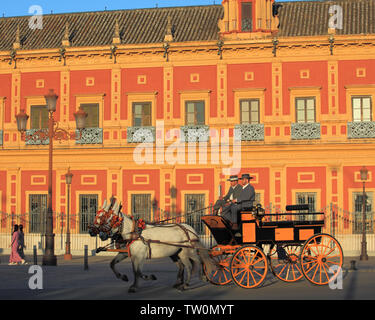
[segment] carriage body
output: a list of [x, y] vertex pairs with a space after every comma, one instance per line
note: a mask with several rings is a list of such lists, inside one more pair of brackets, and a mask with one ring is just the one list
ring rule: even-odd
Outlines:
[[[341, 271], [343, 260], [343, 254], [340, 244], [332, 236], [321, 233], [324, 226], [324, 220], [303, 220], [263, 221], [265, 216], [275, 216], [279, 217], [298, 214], [289, 213], [262, 215], [257, 215], [257, 211], [254, 207], [252, 210], [242, 211], [240, 215], [241, 221], [240, 228], [233, 225], [220, 216], [207, 215], [202, 217], [202, 221], [209, 229], [218, 245], [211, 249], [211, 256], [218, 268], [214, 273], [206, 276], [213, 284], [224, 285], [233, 281], [242, 288], [252, 288], [260, 286], [265, 280], [269, 266], [274, 275], [281, 280], [287, 282], [295, 282], [304, 277], [314, 284], [319, 285], [324, 285], [334, 280]], [[325, 213], [308, 213], [316, 217], [322, 217]], [[265, 245], [269, 245], [269, 251], [267, 255], [263, 252]]]
[[[251, 212], [243, 211], [241, 215], [242, 226], [240, 230], [233, 229], [231, 225], [221, 217], [209, 215], [202, 217], [202, 220], [209, 229], [216, 241], [220, 245], [231, 245], [254, 244], [259, 246], [263, 244], [270, 244], [270, 245], [279, 243], [286, 244], [291, 243], [295, 244], [299, 243], [302, 244], [310, 237], [321, 232], [324, 225], [324, 220], [306, 221], [284, 221], [264, 222], [256, 218]], [[237, 230], [242, 236], [235, 236]]]

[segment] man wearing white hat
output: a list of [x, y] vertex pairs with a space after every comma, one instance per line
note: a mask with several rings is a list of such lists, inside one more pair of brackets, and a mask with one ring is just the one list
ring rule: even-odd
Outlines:
[[222, 208], [222, 215], [228, 212], [230, 212], [230, 205], [232, 201], [238, 198], [242, 190], [242, 185], [238, 184], [238, 180], [239, 180], [237, 175], [231, 175], [229, 179], [226, 181], [230, 181], [230, 183], [231, 187], [229, 188], [228, 192], [224, 197], [223, 199], [217, 200], [213, 208], [214, 208], [214, 214], [217, 214], [220, 208]]
[[250, 180], [253, 179], [249, 174], [243, 174], [241, 178], [242, 182], [242, 189], [238, 198], [234, 201], [235, 203], [230, 206], [231, 214], [227, 214], [226, 218], [232, 222], [232, 223], [236, 224], [239, 222], [238, 217], [239, 214], [242, 210], [247, 209], [252, 207], [255, 200], [255, 191], [254, 187], [250, 184]]

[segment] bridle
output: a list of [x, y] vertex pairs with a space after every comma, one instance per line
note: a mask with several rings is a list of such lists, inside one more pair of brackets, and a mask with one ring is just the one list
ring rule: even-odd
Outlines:
[[108, 238], [119, 232], [121, 233], [122, 226], [123, 222], [123, 215], [120, 211], [116, 215], [113, 210], [107, 210], [101, 209], [96, 215], [93, 223], [89, 227], [89, 231], [90, 235], [94, 236], [99, 234], [103, 238]]

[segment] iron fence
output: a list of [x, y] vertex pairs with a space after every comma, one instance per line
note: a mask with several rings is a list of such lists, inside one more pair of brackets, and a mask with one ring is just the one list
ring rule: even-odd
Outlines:
[[[325, 220], [323, 231], [333, 235], [338, 234], [361, 234], [363, 226], [363, 214], [356, 212], [351, 212], [343, 209], [333, 204], [331, 204], [317, 211], [322, 214], [314, 215], [310, 213], [303, 214], [303, 218], [311, 221], [316, 220]], [[188, 206], [185, 212], [168, 211], [158, 208], [152, 208], [152, 214], [148, 214], [146, 218], [146, 222], [166, 223], [186, 223], [190, 225], [201, 235], [208, 235], [207, 229], [200, 219], [204, 215], [213, 214], [213, 203], [204, 208], [195, 208], [195, 210]], [[33, 212], [20, 214], [0, 212], [0, 233], [11, 232], [15, 224], [23, 224], [25, 233], [45, 234], [45, 213], [37, 213]], [[72, 234], [76, 233], [87, 234], [88, 224], [91, 224], [95, 216], [94, 212], [87, 211], [76, 214], [70, 214], [70, 230]], [[266, 214], [273, 214], [270, 216], [266, 216], [263, 221], [301, 221], [301, 216], [295, 215], [293, 216], [285, 215], [285, 211], [278, 207], [270, 204], [264, 208]], [[53, 213], [54, 233], [59, 234], [67, 233], [67, 213]], [[366, 233], [370, 234], [374, 234], [374, 211], [366, 213]]]

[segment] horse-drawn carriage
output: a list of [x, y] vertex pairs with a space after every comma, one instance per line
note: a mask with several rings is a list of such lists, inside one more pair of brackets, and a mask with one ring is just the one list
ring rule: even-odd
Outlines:
[[[143, 274], [142, 269], [145, 259], [169, 257], [176, 263], [179, 268], [175, 287], [182, 290], [188, 287], [194, 264], [202, 263], [206, 276], [211, 283], [218, 285], [224, 285], [229, 283], [233, 280], [238, 286], [245, 288], [254, 288], [259, 286], [266, 278], [269, 266], [276, 277], [287, 282], [295, 282], [304, 276], [311, 282], [318, 285], [324, 285], [335, 279], [341, 271], [343, 260], [343, 255], [341, 247], [337, 240], [330, 235], [321, 233], [325, 220], [303, 221], [265, 221], [267, 216], [294, 215], [291, 213], [266, 215], [264, 210], [259, 204], [248, 211], [241, 211], [240, 227], [233, 225], [222, 217], [217, 215], [207, 215], [202, 217], [202, 221], [210, 230], [217, 243], [213, 248], [208, 249], [204, 248], [196, 231], [189, 225], [182, 223], [146, 223], [142, 220], [121, 213], [121, 204], [112, 202], [108, 206], [106, 200], [101, 210], [99, 210], [89, 230], [91, 236], [99, 235], [101, 240], [113, 239], [111, 243], [106, 246], [97, 249], [97, 253], [104, 251], [110, 251], [118, 253], [110, 265], [117, 278], [128, 281], [127, 276], [121, 274], [115, 269], [115, 265], [129, 256], [132, 260], [134, 276], [134, 282], [128, 291], [133, 292], [137, 289], [139, 277], [145, 280], [155, 280], [156, 276]], [[288, 206], [286, 210], [305, 210], [309, 207], [305, 205]], [[268, 244], [270, 248], [269, 252], [265, 255], [264, 248]], [[116, 242], [116, 249], [108, 249], [114, 242]], [[323, 215], [323, 213], [309, 213], [309, 215]]]
[[[281, 280], [287, 282], [294, 282], [300, 280], [303, 276], [312, 283], [318, 285], [325, 285], [337, 278], [343, 264], [343, 254], [341, 246], [335, 238], [328, 234], [321, 233], [325, 220], [303, 221], [265, 221], [267, 217], [299, 215], [299, 213], [270, 214], [266, 215], [264, 209], [259, 205], [247, 211], [241, 211], [241, 222], [239, 227], [232, 224], [219, 215], [207, 215], [202, 217], [202, 221], [210, 230], [217, 243], [210, 251], [210, 256], [215, 261], [216, 269], [209, 272], [205, 269], [206, 275], [210, 282], [217, 285], [225, 285], [232, 281], [237, 285], [243, 288], [254, 288], [260, 286], [266, 278], [269, 266], [274, 275]], [[308, 205], [298, 205], [294, 206], [287, 206], [287, 211], [304, 210], [308, 209]], [[264, 249], [265, 245], [269, 245], [269, 253], [265, 254]], [[308, 213], [313, 216], [324, 215], [323, 213]]]

